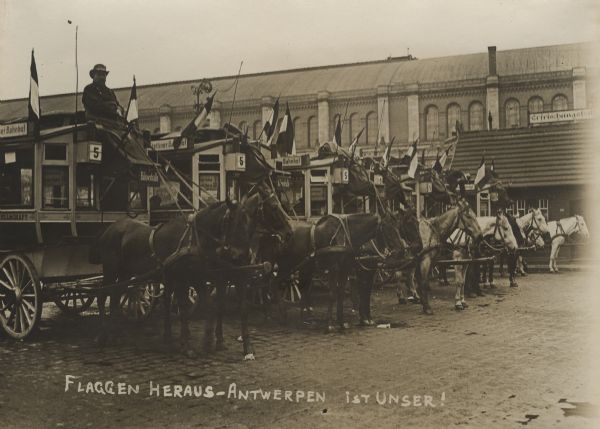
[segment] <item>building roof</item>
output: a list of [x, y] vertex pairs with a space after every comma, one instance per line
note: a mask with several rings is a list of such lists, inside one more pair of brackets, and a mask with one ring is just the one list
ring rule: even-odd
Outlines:
[[467, 132], [461, 135], [457, 145], [451, 167], [469, 173], [474, 178], [483, 154], [487, 163], [494, 161], [495, 170], [499, 175], [499, 179], [508, 181], [511, 187], [555, 186], [562, 185], [579, 185], [592, 183], [594, 165], [591, 161], [594, 157], [591, 125], [586, 123], [571, 124], [489, 131]]
[[[487, 77], [488, 73], [488, 52], [416, 60], [402, 57], [379, 61], [325, 66], [242, 75], [239, 80], [236, 97], [239, 101], [259, 99], [264, 96], [294, 97], [298, 96], [315, 95], [320, 91], [335, 93], [347, 91], [373, 90], [382, 85], [422, 83], [437, 83]], [[590, 42], [497, 51], [497, 72], [499, 77], [544, 72], [569, 71], [575, 67], [598, 67], [598, 61], [592, 53], [595, 45]], [[139, 109], [156, 109], [163, 105], [178, 106], [191, 106], [194, 100], [190, 87], [197, 80], [137, 86]], [[73, 93], [42, 97], [41, 103], [42, 111], [72, 110], [75, 103]], [[221, 102], [231, 102], [234, 90], [235, 76], [208, 78], [218, 92], [217, 99]], [[27, 115], [27, 98], [0, 102], [0, 119]], [[114, 90], [122, 105], [126, 105], [129, 95], [129, 87]]]

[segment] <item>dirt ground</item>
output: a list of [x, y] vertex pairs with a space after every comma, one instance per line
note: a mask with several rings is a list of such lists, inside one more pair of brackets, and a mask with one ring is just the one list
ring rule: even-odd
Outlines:
[[[471, 307], [459, 313], [453, 309], [452, 288], [434, 285], [433, 316], [421, 315], [419, 305], [397, 305], [393, 286], [375, 292], [373, 313], [376, 320], [387, 327], [352, 328], [342, 333], [324, 334], [324, 301], [317, 306], [317, 324], [302, 325], [296, 309], [290, 309], [290, 320], [286, 326], [264, 319], [258, 310], [252, 316], [252, 332], [256, 361], [243, 361], [237, 320], [230, 316], [226, 322], [227, 350], [190, 359], [168, 349], [161, 341], [162, 325], [158, 313], [142, 325], [124, 325], [115, 341], [106, 349], [98, 349], [92, 341], [99, 321], [94, 313], [75, 319], [61, 315], [53, 304], [46, 304], [41, 330], [34, 338], [21, 342], [0, 338], [0, 414], [3, 427], [84, 428], [88, 427], [159, 428], [331, 427], [426, 428], [469, 427], [600, 428], [599, 348], [596, 327], [600, 323], [595, 276], [576, 272], [557, 275], [535, 274], [520, 279], [520, 288], [509, 289], [507, 279], [499, 279], [497, 289], [486, 290], [486, 296], [468, 301]], [[203, 320], [192, 321], [192, 333], [196, 346], [201, 343]], [[140, 389], [120, 396], [119, 387], [126, 393], [127, 387], [124, 383]], [[347, 315], [355, 324], [357, 316]]]

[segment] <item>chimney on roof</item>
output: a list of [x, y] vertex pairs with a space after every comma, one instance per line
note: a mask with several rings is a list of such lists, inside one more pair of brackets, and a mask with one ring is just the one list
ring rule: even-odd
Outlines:
[[488, 58], [489, 62], [488, 75], [493, 76], [497, 75], [496, 68], [496, 46], [489, 46], [488, 49]]

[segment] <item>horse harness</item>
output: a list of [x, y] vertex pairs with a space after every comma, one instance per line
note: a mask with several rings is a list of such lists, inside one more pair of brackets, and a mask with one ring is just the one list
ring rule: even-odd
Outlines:
[[556, 221], [557, 226], [556, 231], [556, 233], [554, 237], [552, 237], [551, 241], [553, 241], [557, 238], [562, 237], [564, 237], [566, 241], [571, 235], [577, 232], [581, 231], [581, 228], [577, 214], [575, 217], [575, 225], [574, 230], [569, 233], [567, 233], [559, 220]]

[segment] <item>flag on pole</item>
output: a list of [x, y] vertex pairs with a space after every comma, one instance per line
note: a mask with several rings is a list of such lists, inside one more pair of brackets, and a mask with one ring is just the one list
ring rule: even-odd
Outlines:
[[136, 80], [134, 74], [133, 79], [133, 84], [127, 110], [126, 117], [126, 122], [130, 123], [138, 120], [138, 108], [137, 97]]
[[212, 95], [207, 98], [207, 100], [199, 114], [187, 125], [181, 133], [181, 137], [189, 138], [193, 136], [196, 130], [200, 129], [206, 120], [211, 110], [216, 91]]
[[419, 138], [418, 138], [412, 143], [414, 144], [410, 145], [405, 155], [403, 156], [402, 161], [405, 164], [410, 164], [411, 161], [413, 157], [417, 152], [417, 144], [419, 140]]
[[277, 136], [276, 144], [277, 148], [277, 152], [282, 156], [295, 153], [295, 146], [294, 131], [293, 122], [289, 108], [289, 107], [286, 103], [286, 111], [278, 131]]
[[490, 169], [491, 172], [494, 172], [495, 168], [494, 161], [492, 158], [492, 161]]
[[481, 161], [481, 162], [476, 174], [476, 176], [474, 180], [474, 184], [475, 186], [479, 186], [484, 180], [486, 175], [485, 160], [483, 155]]
[[273, 105], [269, 119], [265, 123], [262, 131], [266, 136], [267, 143], [269, 142], [275, 131], [278, 119], [279, 105], [279, 96]]
[[337, 149], [337, 146], [342, 146], [341, 134], [342, 130], [341, 129], [341, 124], [339, 116], [338, 119], [335, 130], [334, 135], [334, 139], [333, 141]]
[[387, 169], [387, 166], [391, 157], [391, 148], [395, 139], [395, 137], [393, 137], [387, 145], [382, 158], [382, 166]]
[[39, 98], [39, 87], [37, 69], [34, 56], [34, 52], [32, 48], [31, 58], [30, 75], [30, 82], [29, 101], [28, 105], [29, 115], [29, 120], [34, 121], [36, 129], [39, 124], [39, 121], [41, 116]]
[[411, 156], [408, 172], [408, 176], [414, 179], [418, 170], [419, 166], [418, 155], [416, 148], [416, 141], [414, 144], [414, 150], [411, 151], [412, 155]]
[[351, 160], [352, 158], [353, 160], [356, 149], [358, 142], [365, 128], [363, 127], [359, 132], [354, 138], [349, 148], [349, 151], [351, 155]]

